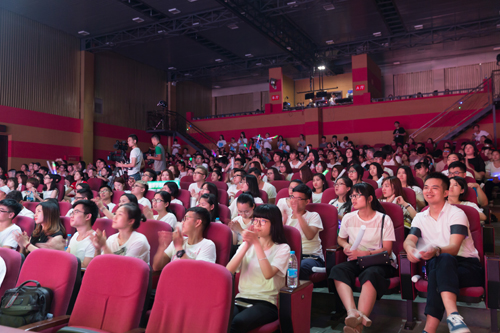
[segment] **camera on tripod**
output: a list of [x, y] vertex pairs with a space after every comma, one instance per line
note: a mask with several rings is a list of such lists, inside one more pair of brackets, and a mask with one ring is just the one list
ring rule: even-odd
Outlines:
[[120, 162], [125, 162], [127, 161], [126, 152], [129, 148], [127, 142], [125, 141], [116, 140], [116, 142], [113, 146], [113, 148], [117, 151], [111, 152], [110, 152], [107, 158], [109, 161]]

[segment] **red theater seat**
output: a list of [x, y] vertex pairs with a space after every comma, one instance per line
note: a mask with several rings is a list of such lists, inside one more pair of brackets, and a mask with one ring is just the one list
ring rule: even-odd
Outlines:
[[100, 188], [103, 184], [103, 180], [98, 178], [89, 178], [87, 181], [91, 189], [91, 190], [95, 191], [99, 191]]
[[150, 257], [153, 258], [157, 251], [159, 243], [158, 238], [158, 232], [163, 231], [172, 232], [172, 227], [167, 223], [162, 221], [152, 220], [148, 220], [141, 223], [138, 229], [136, 229], [137, 232], [143, 234], [147, 239], [150, 246]]
[[227, 225], [231, 220], [231, 213], [229, 209], [226, 205], [220, 204], [219, 205], [219, 217], [221, 222]]
[[227, 206], [229, 205], [229, 199], [228, 194], [226, 190], [221, 190], [223, 189], [218, 188], [218, 202]]
[[227, 191], [228, 189], [228, 187], [226, 183], [222, 181], [214, 181], [216, 182], [212, 182], [217, 188], [223, 190], [223, 191]]
[[118, 231], [117, 229], [112, 228], [112, 220], [108, 219], [101, 218], [97, 218], [93, 226], [92, 227], [93, 230], [96, 230], [105, 231], [106, 235], [106, 237], [108, 237], [119, 232]]
[[[268, 203], [268, 197], [267, 192], [263, 191], [264, 190], [259, 190], [260, 192], [260, 198], [262, 199], [263, 203]], [[235, 196], [236, 199], [242, 192], [243, 191], [238, 191]]]
[[289, 185], [290, 185], [290, 181], [284, 180], [276, 180], [271, 182], [272, 185], [275, 186], [277, 194], [281, 189], [288, 189]]
[[213, 241], [216, 247], [216, 263], [221, 265], [226, 266], [229, 261], [230, 252], [232, 241], [232, 233], [230, 229], [227, 225], [218, 223], [211, 223], [209, 228], [205, 231], [203, 237]]
[[191, 196], [188, 190], [186, 189], [179, 189], [179, 194], [177, 198], [177, 199], [181, 201], [186, 209], [190, 208], [190, 200]]
[[60, 215], [62, 216], [66, 216], [66, 215], [71, 208], [72, 208], [72, 204], [68, 202], [60, 201], [59, 203]]
[[185, 207], [181, 205], [173, 203], [171, 203], [169, 207], [173, 214], [176, 215], [177, 221], [179, 221], [179, 222], [183, 220], [185, 213]]
[[21, 265], [23, 260], [23, 255], [18, 252], [7, 248], [0, 247], [0, 257], [4, 260], [6, 267], [6, 274], [2, 283], [0, 287], [0, 297], [3, 297], [5, 291], [9, 289], [14, 288], [17, 282], [20, 272]]
[[74, 235], [76, 231], [76, 229], [75, 228], [71, 226], [70, 221], [70, 217], [62, 216], [59, 218], [61, 219], [61, 223], [64, 225], [66, 232], [66, 234], [69, 234]]
[[34, 219], [24, 216], [15, 216], [17, 217], [13, 219], [13, 223], [14, 223], [20, 227], [23, 232], [26, 232], [29, 237], [31, 237], [31, 235], [35, 227], [35, 223]]
[[113, 191], [112, 203], [113, 203], [117, 205], [119, 204], [120, 197], [124, 194], [126, 193], [123, 191], [115, 191], [117, 190]]
[[337, 198], [336, 191], [335, 193], [335, 188], [329, 188], [324, 191], [322, 196], [321, 203], [323, 203], [327, 204], [332, 200]]

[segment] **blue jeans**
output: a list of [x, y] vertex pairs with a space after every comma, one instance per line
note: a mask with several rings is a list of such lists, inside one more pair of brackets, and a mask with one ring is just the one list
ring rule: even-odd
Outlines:
[[136, 181], [141, 180], [141, 176], [140, 172], [138, 172], [132, 175], [129, 175], [129, 177], [134, 178]]
[[319, 256], [311, 255], [303, 255], [301, 261], [299, 279], [302, 280], [309, 280], [309, 276], [313, 273], [312, 268], [315, 267], [325, 267], [325, 263], [323, 259], [322, 260]]

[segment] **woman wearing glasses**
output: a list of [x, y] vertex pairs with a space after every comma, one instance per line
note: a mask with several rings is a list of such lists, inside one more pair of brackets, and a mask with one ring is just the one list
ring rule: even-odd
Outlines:
[[[377, 199], [373, 187], [365, 183], [353, 185], [351, 197], [352, 205], [356, 211], [345, 214], [342, 221], [337, 243], [343, 247], [345, 253], [348, 258], [347, 262], [338, 264], [332, 268], [329, 278], [333, 280], [337, 291], [348, 314], [345, 320], [344, 332], [353, 333], [361, 333], [364, 326], [371, 326], [371, 321], [368, 317], [372, 310], [376, 299], [380, 299], [389, 287], [389, 277], [395, 272], [395, 257], [392, 253], [392, 247], [395, 237], [393, 223]], [[358, 264], [358, 257], [376, 254], [385, 251], [394, 259], [393, 265], [375, 265], [362, 269]], [[357, 309], [354, 299], [352, 289], [355, 285], [355, 278], [358, 277], [361, 287], [361, 291]], [[363, 238], [357, 249], [350, 250], [362, 226], [366, 227]]]
[[337, 179], [335, 183], [335, 191], [337, 198], [330, 200], [329, 204], [337, 208], [338, 215], [339, 221], [339, 231], [340, 229], [340, 222], [346, 212], [350, 212], [352, 204], [349, 195], [350, 195], [350, 191], [353, 185], [351, 180], [348, 177], [344, 176]]
[[153, 209], [159, 214], [154, 216], [152, 210], [145, 206], [143, 208], [143, 212], [147, 219], [152, 219], [164, 222], [169, 224], [174, 231], [177, 223], [177, 218], [170, 210], [171, 195], [165, 191], [161, 191], [156, 193], [152, 201]]
[[61, 179], [60, 175], [48, 174], [44, 176], [43, 181], [46, 187], [46, 190], [42, 192], [42, 194], [43, 198], [39, 196], [39, 194], [36, 190], [32, 193], [37, 200], [41, 201], [44, 199], [53, 198], [57, 199], [58, 197], [59, 192], [57, 186], [57, 184]]
[[236, 303], [240, 302], [251, 303], [252, 307], [234, 306], [231, 332], [247, 332], [278, 319], [278, 312], [277, 303], [279, 291], [284, 286], [290, 253], [290, 248], [285, 239], [280, 210], [275, 205], [265, 204], [255, 208], [251, 226], [242, 232], [242, 238], [243, 242], [232, 259], [226, 267], [232, 273], [240, 273], [238, 289], [239, 293], [235, 296]]
[[238, 216], [233, 219], [228, 225], [231, 229], [233, 238], [232, 239], [231, 253], [230, 257], [232, 258], [240, 244], [242, 243], [242, 232], [250, 227], [253, 216], [253, 213], [256, 206], [252, 196], [248, 194], [244, 193], [237, 198], [237, 202]]
[[[262, 204], [263, 202], [260, 196], [260, 192], [257, 179], [255, 176], [247, 174], [243, 178], [242, 183], [242, 187], [241, 189], [242, 193], [248, 193], [253, 197], [256, 204]], [[238, 215], [237, 208], [237, 202], [235, 199], [231, 204], [229, 208], [231, 212], [231, 219], [234, 219]]]

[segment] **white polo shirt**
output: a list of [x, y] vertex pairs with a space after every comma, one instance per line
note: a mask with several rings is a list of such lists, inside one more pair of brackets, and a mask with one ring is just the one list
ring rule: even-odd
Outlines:
[[267, 182], [265, 182], [263, 186], [262, 190], [266, 192], [268, 196], [268, 199], [275, 199], [277, 195], [277, 194], [275, 186]]
[[302, 243], [302, 253], [305, 255], [313, 255], [318, 256], [324, 260], [322, 249], [321, 241], [319, 237], [319, 234], [323, 229], [322, 221], [320, 215], [316, 212], [312, 212], [306, 211], [303, 217], [309, 226], [317, 227], [319, 229], [314, 238], [310, 240], [306, 237], [301, 228], [298, 219], [292, 219], [292, 215], [289, 215], [285, 225], [287, 225], [298, 229], [301, 235]]
[[418, 237], [418, 248], [422, 248], [429, 244], [441, 247], [449, 246], [450, 241], [451, 234], [460, 234], [465, 236], [457, 256], [468, 258], [479, 258], [478, 252], [474, 246], [469, 227], [469, 222], [466, 215], [461, 209], [446, 202], [438, 217], [437, 221], [430, 216], [429, 210], [416, 214], [412, 222], [410, 233]]

